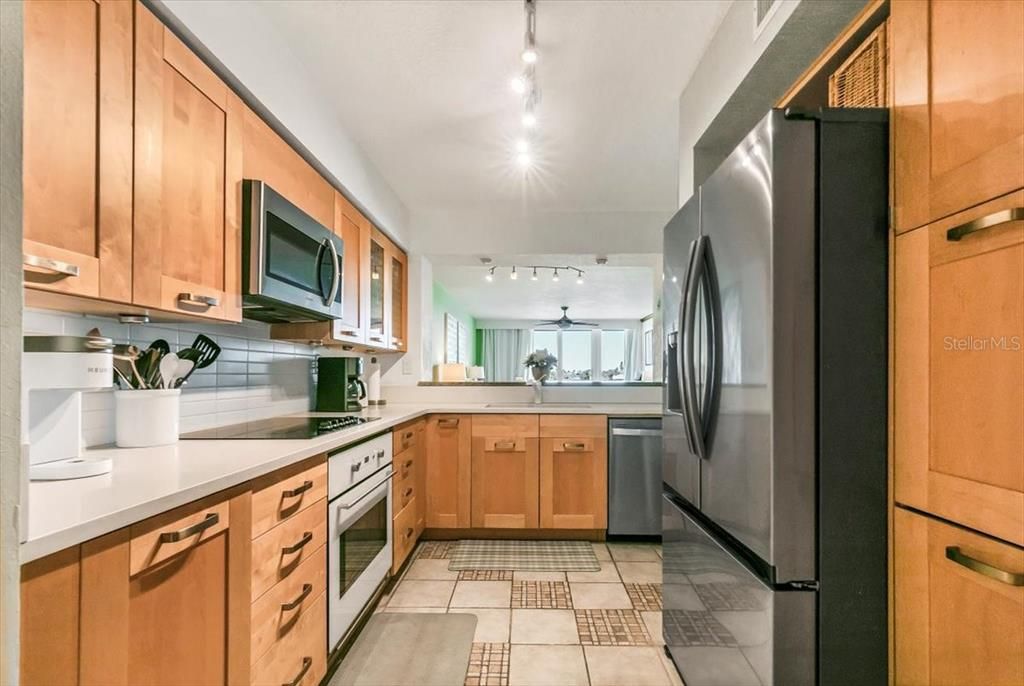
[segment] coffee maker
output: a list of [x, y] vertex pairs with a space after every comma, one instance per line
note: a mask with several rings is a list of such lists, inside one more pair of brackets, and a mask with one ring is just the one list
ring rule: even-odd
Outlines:
[[356, 357], [321, 357], [317, 361], [318, 372], [316, 408], [316, 412], [357, 412], [363, 409], [362, 400], [366, 398], [366, 387], [361, 377], [363, 370], [363, 359]]

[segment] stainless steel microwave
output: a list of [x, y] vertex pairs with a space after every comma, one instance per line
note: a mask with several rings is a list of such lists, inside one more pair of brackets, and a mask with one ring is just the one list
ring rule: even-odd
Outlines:
[[343, 242], [341, 238], [309, 216], [261, 180], [243, 180], [242, 303], [244, 317], [270, 323], [295, 322], [337, 319], [342, 316], [343, 300]]

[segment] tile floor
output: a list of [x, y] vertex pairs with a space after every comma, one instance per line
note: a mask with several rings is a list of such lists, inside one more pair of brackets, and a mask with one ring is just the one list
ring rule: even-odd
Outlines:
[[662, 651], [661, 592], [661, 547], [653, 544], [625, 543], [593, 543], [601, 568], [598, 572], [534, 572], [479, 570], [449, 571], [448, 558], [453, 544], [446, 542], [421, 542], [399, 581], [377, 607], [380, 612], [430, 612], [471, 613], [478, 619], [465, 686], [681, 686], [681, 679]]

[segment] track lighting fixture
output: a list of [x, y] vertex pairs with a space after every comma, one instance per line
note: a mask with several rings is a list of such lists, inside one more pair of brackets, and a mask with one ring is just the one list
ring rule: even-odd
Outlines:
[[[537, 281], [539, 278], [538, 270], [551, 270], [552, 282], [558, 282], [561, 280], [560, 272], [568, 272], [575, 275], [577, 284], [583, 284], [585, 271], [573, 266], [563, 265], [523, 265], [523, 268], [531, 270], [530, 281]], [[489, 282], [493, 281], [497, 269], [510, 269], [509, 276], [510, 280], [518, 280], [518, 265], [512, 265], [508, 267], [493, 266], [487, 267], [485, 274], [485, 280]]]

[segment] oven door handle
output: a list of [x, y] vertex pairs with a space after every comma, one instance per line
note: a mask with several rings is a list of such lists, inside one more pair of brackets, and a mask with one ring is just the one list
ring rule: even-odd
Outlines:
[[350, 503], [340, 502], [338, 503], [338, 507], [342, 510], [347, 510], [351, 509], [366, 498], [373, 494], [381, 486], [391, 480], [394, 475], [394, 470], [389, 470], [385, 477], [373, 486], [364, 494]]

